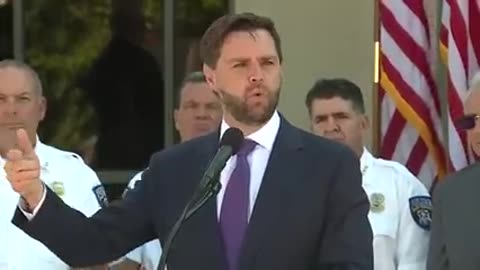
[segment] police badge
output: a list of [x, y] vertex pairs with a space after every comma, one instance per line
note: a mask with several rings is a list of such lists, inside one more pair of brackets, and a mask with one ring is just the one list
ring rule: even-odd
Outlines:
[[430, 196], [416, 196], [409, 199], [410, 209], [412, 217], [417, 224], [422, 228], [426, 230], [430, 230], [432, 219], [432, 202]]
[[55, 181], [51, 183], [50, 186], [53, 192], [56, 193], [57, 196], [62, 197], [64, 194], [65, 196], [65, 190], [63, 182]]
[[385, 198], [383, 194], [381, 193], [372, 193], [370, 197], [370, 211], [377, 213], [383, 212], [385, 209]]

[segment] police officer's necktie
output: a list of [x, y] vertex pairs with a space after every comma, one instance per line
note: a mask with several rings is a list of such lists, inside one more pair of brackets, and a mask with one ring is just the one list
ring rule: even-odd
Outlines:
[[250, 167], [247, 160], [248, 154], [254, 150], [256, 144], [253, 140], [245, 140], [240, 150], [236, 155], [236, 165], [228, 182], [226, 188], [221, 209], [220, 218], [220, 223], [224, 242], [225, 252], [229, 266], [229, 270], [236, 270], [238, 267], [238, 261], [242, 245], [243, 239], [247, 230], [249, 214], [249, 198], [250, 176]]

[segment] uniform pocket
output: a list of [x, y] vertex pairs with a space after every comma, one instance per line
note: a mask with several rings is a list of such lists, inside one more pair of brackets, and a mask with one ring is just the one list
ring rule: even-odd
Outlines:
[[399, 221], [398, 214], [396, 210], [398, 208], [396, 202], [390, 196], [386, 196], [382, 193], [378, 192], [374, 192], [369, 195], [370, 206], [370, 210], [368, 216], [374, 236], [387, 236], [393, 239], [396, 239], [396, 233], [399, 225]]

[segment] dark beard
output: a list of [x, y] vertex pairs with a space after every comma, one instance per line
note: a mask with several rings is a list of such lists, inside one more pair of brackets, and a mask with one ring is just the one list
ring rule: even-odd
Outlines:
[[223, 103], [227, 112], [229, 112], [236, 121], [249, 125], [260, 125], [264, 124], [269, 121], [276, 109], [278, 104], [279, 97], [280, 91], [278, 91], [274, 94], [268, 93], [268, 102], [266, 107], [264, 107], [262, 113], [257, 113], [253, 111], [249, 111], [247, 105], [243, 99], [237, 97], [230, 94], [223, 90], [219, 90], [221, 97]]

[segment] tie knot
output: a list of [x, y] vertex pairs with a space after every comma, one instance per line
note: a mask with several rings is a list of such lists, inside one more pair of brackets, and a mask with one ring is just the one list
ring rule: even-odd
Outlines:
[[252, 140], [246, 139], [243, 143], [240, 149], [237, 154], [237, 156], [244, 157], [245, 157], [250, 153], [251, 153], [256, 146], [257, 144], [256, 142]]

